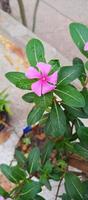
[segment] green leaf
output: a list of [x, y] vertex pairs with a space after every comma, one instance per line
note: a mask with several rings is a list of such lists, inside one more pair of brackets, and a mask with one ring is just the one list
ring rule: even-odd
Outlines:
[[43, 95], [40, 97], [35, 94], [31, 92], [32, 93], [28, 93], [26, 94], [22, 97], [26, 102], [30, 103], [35, 102], [36, 105], [45, 109], [47, 109], [49, 105], [50, 106], [51, 105], [53, 97], [53, 93], [48, 93], [44, 95]]
[[51, 162], [49, 160], [47, 161], [46, 162], [44, 166], [43, 165], [43, 170], [44, 174], [49, 175], [52, 171], [53, 166]]
[[34, 125], [37, 121], [38, 123], [41, 118], [44, 112], [44, 109], [40, 107], [34, 107], [29, 114], [27, 120], [28, 125]]
[[88, 160], [88, 150], [79, 143], [75, 143], [73, 146], [74, 148], [74, 152], [81, 156], [82, 157]]
[[72, 143], [68, 141], [68, 143], [66, 140], [65, 145], [65, 151], [66, 149], [68, 153], [68, 151], [76, 154], [77, 154], [83, 158], [84, 158], [88, 160], [88, 149], [87, 149], [80, 144], [79, 142], [73, 143]]
[[45, 200], [42, 196], [38, 195], [32, 200]]
[[65, 178], [65, 186], [67, 193], [72, 199], [77, 200], [84, 200], [84, 193], [81, 181], [80, 180], [78, 177], [71, 173], [66, 173]]
[[15, 154], [16, 161], [17, 161], [19, 166], [23, 167], [25, 165], [26, 161], [26, 159], [23, 153], [20, 151], [16, 149]]
[[19, 196], [21, 200], [29, 200], [33, 199], [34, 200], [35, 196], [41, 191], [41, 187], [39, 182], [34, 181], [30, 180], [29, 181], [27, 180], [24, 184], [22, 188], [21, 186], [21, 190]]
[[52, 190], [51, 189], [50, 181], [49, 181], [47, 176], [44, 174], [43, 173], [40, 177], [40, 183], [43, 187], [44, 185], [48, 190]]
[[60, 71], [60, 66], [61, 68], [59, 60], [55, 59], [56, 60], [50, 60], [49, 63], [52, 67], [50, 73], [51, 74], [55, 72], [56, 71], [60, 72], [58, 71]]
[[23, 100], [29, 103], [33, 103], [36, 96], [34, 93], [30, 92], [30, 93], [25, 94], [22, 96]]
[[28, 159], [28, 171], [30, 174], [35, 172], [39, 170], [41, 164], [40, 159], [40, 151], [38, 147], [34, 147], [36, 148], [33, 148], [29, 154]]
[[72, 115], [74, 119], [78, 117], [83, 118], [88, 118], [88, 115], [84, 112], [83, 108], [75, 108], [67, 106], [64, 106], [66, 110], [67, 113], [68, 111], [69, 116]]
[[81, 143], [84, 147], [88, 147], [88, 127], [80, 126], [77, 132], [79, 139]]
[[5, 74], [6, 78], [17, 87], [21, 89], [28, 90], [31, 88], [31, 85], [33, 81], [26, 78], [25, 74], [21, 72], [7, 72], [9, 73]]
[[42, 117], [39, 122], [39, 125], [44, 127], [47, 121], [49, 114], [50, 113], [45, 113]]
[[1, 172], [5, 175], [8, 179], [9, 180], [14, 183], [18, 183], [17, 182], [13, 175], [12, 176], [12, 171], [10, 167], [9, 166], [5, 164], [1, 164], [0, 167]]
[[48, 108], [52, 103], [53, 95], [52, 91], [51, 93], [46, 93], [48, 94], [43, 95], [40, 97], [36, 96], [34, 100], [35, 104], [40, 107], [44, 109], [44, 110]]
[[2, 172], [10, 181], [14, 183], [18, 183], [20, 180], [24, 180], [26, 177], [26, 172], [22, 169], [17, 166], [15, 166], [11, 167], [5, 164], [1, 164], [0, 167], [0, 168]]
[[71, 23], [69, 29], [70, 27], [70, 33], [72, 38], [74, 42], [81, 52], [82, 54], [88, 58], [88, 52], [84, 51], [84, 46], [87, 41], [88, 43], [88, 30], [87, 26], [84, 25], [80, 23]]
[[9, 197], [8, 191], [7, 193], [4, 189], [4, 187], [3, 189], [0, 185], [0, 196], [7, 197]]
[[88, 59], [85, 63], [85, 68], [88, 72]]
[[84, 107], [85, 105], [85, 101], [83, 96], [82, 95], [77, 89], [70, 85], [65, 85], [67, 86], [58, 86], [58, 87], [55, 91], [55, 92], [63, 101], [66, 105], [73, 107]]
[[52, 135], [54, 137], [58, 137], [64, 135], [64, 133], [66, 129], [66, 120], [64, 112], [58, 104], [55, 103], [57, 102], [55, 102], [52, 107], [49, 117], [46, 123], [45, 129], [45, 133], [49, 135]]
[[60, 85], [64, 85], [68, 84], [79, 77], [81, 75], [81, 71], [82, 71], [80, 67], [80, 65], [75, 65], [73, 66], [65, 66], [60, 69], [58, 82], [57, 85], [59, 86]]
[[25, 180], [27, 175], [25, 171], [21, 168], [17, 166], [14, 166], [12, 167], [11, 168], [12, 175], [16, 180], [18, 182], [22, 180]]
[[35, 65], [39, 62], [45, 62], [45, 56], [44, 49], [43, 45], [40, 40], [36, 39], [32, 39], [27, 43], [26, 48], [26, 52], [28, 59], [28, 60], [30, 64], [30, 65], [35, 66], [37, 66]]
[[61, 197], [62, 197], [62, 200], [70, 200], [72, 199], [68, 196], [69, 195], [64, 193]]
[[63, 174], [62, 171], [61, 173], [59, 169], [57, 172], [55, 167], [52, 173], [51, 173], [49, 177], [51, 177], [49, 178], [55, 181], [59, 181]]
[[45, 163], [50, 157], [52, 151], [54, 147], [54, 143], [51, 141], [47, 141], [47, 142], [44, 146], [42, 154], [42, 163]]
[[84, 112], [88, 115], [88, 92], [87, 88], [83, 88], [82, 92], [81, 92], [84, 97], [85, 101], [85, 107], [83, 108]]
[[88, 180], [87, 180], [83, 182], [82, 185], [83, 188], [85, 193], [85, 198], [83, 199], [87, 200], [88, 198]]
[[[77, 119], [79, 118], [75, 119], [74, 125], [75, 125], [76, 132], [78, 132], [78, 129], [82, 126], [84, 126], [83, 122], [79, 119]], [[77, 134], [77, 136], [78, 136], [78, 135]]]
[[71, 138], [72, 134], [71, 126], [69, 122], [67, 120], [67, 126], [66, 130], [64, 134], [64, 137], [69, 138]]
[[80, 68], [81, 76], [80, 74], [79, 79], [84, 86], [84, 84], [86, 79], [86, 75], [84, 63], [83, 62], [80, 58], [77, 57], [73, 59], [73, 65], [81, 67]]

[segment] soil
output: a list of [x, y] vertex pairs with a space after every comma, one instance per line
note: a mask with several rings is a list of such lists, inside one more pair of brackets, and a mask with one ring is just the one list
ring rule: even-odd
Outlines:
[[31, 132], [28, 133], [23, 135], [20, 139], [17, 145], [16, 149], [18, 149], [24, 153], [25, 154], [29, 152], [30, 152], [30, 151], [33, 147], [38, 146], [40, 150], [42, 149], [46, 141], [46, 137], [42, 128], [38, 126], [37, 126], [33, 128]]

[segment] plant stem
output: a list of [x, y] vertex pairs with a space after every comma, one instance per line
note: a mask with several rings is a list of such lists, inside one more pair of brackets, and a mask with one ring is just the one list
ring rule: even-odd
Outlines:
[[22, 22], [24, 26], [27, 26], [27, 24], [25, 12], [24, 5], [22, 0], [18, 0], [18, 3], [21, 17]]
[[60, 188], [63, 178], [63, 176], [62, 176], [59, 182], [57, 190], [55, 197], [55, 200], [57, 200], [59, 193]]
[[33, 21], [32, 32], [35, 32], [36, 22], [37, 10], [38, 10], [39, 2], [41, 0], [36, 0], [35, 9], [34, 10]]

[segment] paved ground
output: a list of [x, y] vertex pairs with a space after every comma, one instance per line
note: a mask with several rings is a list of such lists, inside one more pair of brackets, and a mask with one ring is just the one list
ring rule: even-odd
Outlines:
[[[35, 32], [37, 36], [43, 39], [48, 42], [56, 48], [53, 48], [49, 45], [45, 43], [44, 44], [46, 51], [47, 59], [53, 58], [59, 57], [62, 64], [69, 64], [73, 56], [81, 55], [73, 44], [70, 37], [69, 38], [68, 25], [73, 21], [79, 21], [83, 22], [87, 24], [88, 3], [87, 0], [79, 0], [78, 2], [75, 0], [68, 1], [64, 0], [40, 0], [37, 16], [37, 23], [35, 28]], [[4, 145], [0, 145], [0, 163], [4, 162], [8, 163], [12, 160], [14, 152], [15, 147], [19, 138], [22, 133], [22, 129], [26, 122], [26, 116], [28, 112], [28, 108], [30, 110], [32, 105], [25, 104], [21, 99], [22, 91], [16, 88], [9, 83], [3, 75], [8, 71], [15, 70], [19, 67], [20, 71], [24, 71], [23, 63], [19, 64], [19, 60], [16, 54], [5, 49], [4, 46], [0, 42], [0, 56], [1, 60], [0, 65], [3, 67], [0, 67], [0, 82], [3, 84], [0, 84], [0, 89], [9, 86], [10, 98], [12, 102], [11, 108], [12, 106], [13, 114], [11, 122], [13, 129], [12, 134], [10, 138]], [[20, 47], [24, 48], [26, 43], [29, 38], [36, 37], [29, 30], [24, 27], [18, 22], [1, 11], [0, 12], [0, 35], [5, 37], [16, 44]], [[25, 9], [27, 10], [26, 14], [27, 16], [28, 26], [30, 30], [32, 29], [33, 15], [34, 7], [37, 0], [25, 0]], [[13, 14], [16, 18], [20, 20], [19, 11], [17, 7], [16, 8], [17, 2], [16, 0], [11, 0], [11, 5]], [[45, 189], [43, 193], [47, 199], [48, 195], [50, 197], [46, 200], [53, 200], [54, 198], [57, 183], [54, 182], [53, 190], [51, 194]], [[15, 64], [11, 64], [7, 58], [10, 54], [11, 61], [14, 61]], [[61, 194], [63, 190], [63, 186], [61, 187]]]
[[[25, 48], [24, 47], [28, 39], [30, 39], [36, 36], [29, 31], [29, 30], [24, 27], [18, 22], [8, 15], [2, 11], [0, 9], [0, 59], [1, 57], [0, 66], [0, 90], [5, 89], [3, 88], [8, 88], [9, 98], [11, 101], [11, 106], [13, 114], [11, 117], [10, 125], [12, 126], [10, 130], [11, 136], [8, 140], [8, 141], [1, 145], [0, 146], [0, 164], [5, 163], [9, 164], [13, 158], [15, 147], [17, 143], [19, 140], [19, 138], [22, 134], [22, 130], [23, 128], [26, 124], [26, 118], [28, 113], [32, 107], [32, 104], [26, 104], [21, 98], [22, 94], [23, 96], [23, 91], [22, 91], [11, 84], [5, 77], [5, 73], [9, 71], [15, 71], [19, 69], [20, 71], [24, 71], [26, 70], [25, 61], [21, 56], [20, 58], [17, 49], [21, 48]], [[46, 50], [46, 55], [48, 60], [54, 57], [55, 58], [59, 56], [62, 63], [62, 64], [66, 63], [69, 64], [69, 60], [65, 58], [52, 47], [46, 43], [43, 42]], [[44, 187], [44, 189], [42, 193], [45, 197], [46, 199], [48, 195], [50, 197], [46, 200], [53, 200], [56, 192], [57, 187], [57, 183], [56, 182], [52, 182], [53, 188], [52, 192], [47, 191]], [[63, 184], [61, 188], [61, 194], [63, 189], [63, 188]], [[11, 48], [15, 45], [17, 45], [13, 48]]]
[[[40, 1], [37, 14], [36, 23], [35, 32], [37, 35], [38, 36], [49, 43], [59, 51], [62, 55], [70, 60], [72, 60], [72, 58], [78, 55], [80, 56], [81, 55], [78, 50], [73, 43], [70, 37], [69, 30], [69, 24], [73, 21], [81, 22], [87, 24], [88, 24], [88, 1], [86, 0], [61, 0], [40, 0]], [[30, 30], [32, 30], [33, 19], [33, 15], [36, 2], [36, 0], [26, 0], [22, 2], [24, 2], [25, 12], [26, 10], [27, 23]], [[19, 10], [17, 2], [17, 0], [12, 0], [10, 1], [11, 3], [12, 13], [14, 17], [21, 21], [20, 19]]]

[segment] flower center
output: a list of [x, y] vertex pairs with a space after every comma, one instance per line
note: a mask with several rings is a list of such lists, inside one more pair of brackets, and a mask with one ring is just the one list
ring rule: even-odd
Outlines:
[[45, 75], [41, 77], [41, 81], [46, 82], [47, 80], [47, 76]]
[[46, 77], [43, 77], [42, 80], [45, 81], [46, 79]]

